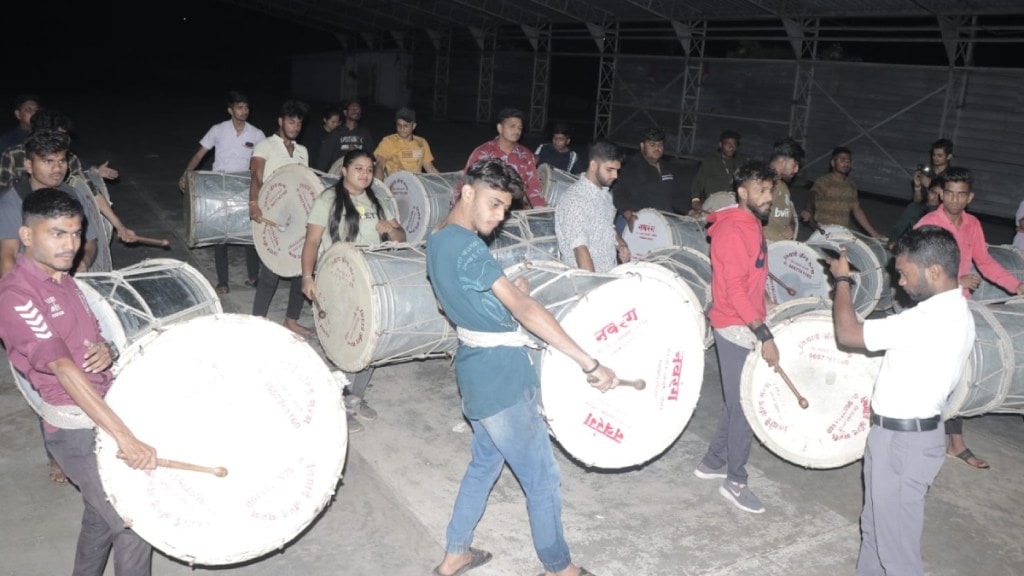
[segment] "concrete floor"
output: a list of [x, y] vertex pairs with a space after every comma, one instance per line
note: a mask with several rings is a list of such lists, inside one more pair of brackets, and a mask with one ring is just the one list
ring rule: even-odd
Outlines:
[[[587, 470], [556, 449], [562, 473], [563, 519], [575, 561], [602, 576], [654, 575], [825, 575], [853, 573], [859, 541], [858, 520], [862, 496], [860, 462], [829, 470], [808, 470], [781, 459], [755, 441], [749, 461], [750, 484], [768, 508], [764, 515], [751, 515], [735, 509], [717, 494], [718, 482], [697, 479], [691, 472], [706, 448], [722, 406], [717, 362], [713, 348], [707, 351], [699, 404], [683, 433], [660, 457], [637, 469], [614, 471]], [[335, 499], [305, 532], [277, 553], [236, 566], [194, 568], [158, 552], [153, 556], [155, 576], [211, 572], [228, 575], [428, 574], [443, 553], [445, 527], [469, 453], [469, 439], [449, 360], [437, 359], [383, 366], [376, 371], [368, 397], [381, 416], [349, 439], [347, 461]], [[1023, 519], [1024, 491], [1016, 482], [1024, 473], [1024, 422], [1020, 415], [989, 415], [965, 421], [968, 445], [992, 464], [992, 470], [978, 471], [949, 458], [927, 497], [923, 552], [928, 575], [1024, 575]], [[195, 101], [161, 103], [156, 109], [185, 109], [191, 113], [159, 118], [162, 141], [155, 145], [129, 126], [108, 126], [87, 100], [68, 110], [95, 144], [87, 158], [109, 158], [123, 176], [111, 189], [119, 215], [140, 234], [172, 238], [171, 250], [114, 245], [114, 262], [119, 268], [151, 256], [183, 259], [213, 279], [212, 249], [185, 249], [181, 200], [175, 180], [208, 124], [220, 118]], [[36, 418], [14, 387], [6, 370], [0, 370], [0, 523], [0, 576], [69, 574], [82, 508], [76, 489], [49, 482]], [[493, 562], [472, 574], [503, 576], [534, 574], [541, 570], [531, 547], [523, 493], [509, 471], [504, 472], [492, 494], [488, 510], [476, 533], [476, 544], [495, 553]], [[457, 170], [471, 148], [490, 135], [490, 128], [421, 125], [421, 132], [433, 143], [442, 170]], [[232, 249], [232, 293], [221, 298], [225, 312], [249, 312], [254, 290], [244, 287], [243, 250]], [[869, 200], [864, 203], [876, 227], [887, 227], [899, 214], [891, 203]], [[987, 224], [990, 243], [1009, 243], [1008, 226]], [[283, 320], [285, 297], [283, 289], [274, 300], [271, 320]], [[309, 305], [301, 321], [313, 325]], [[376, 118], [379, 134], [390, 122]]]

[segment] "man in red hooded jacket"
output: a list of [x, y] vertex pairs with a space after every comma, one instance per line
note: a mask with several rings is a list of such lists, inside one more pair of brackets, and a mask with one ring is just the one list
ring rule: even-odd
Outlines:
[[738, 205], [719, 210], [708, 216], [712, 273], [712, 291], [713, 303], [708, 315], [714, 334], [725, 401], [725, 405], [714, 436], [703, 459], [693, 473], [701, 479], [724, 479], [719, 493], [742, 510], [753, 513], [765, 512], [762, 503], [749, 489], [745, 467], [754, 434], [743, 412], [740, 400], [740, 384], [742, 369], [748, 354], [760, 340], [762, 357], [773, 368], [778, 365], [779, 353], [766, 323], [767, 244], [761, 224], [770, 212], [775, 172], [761, 161], [748, 161], [737, 170], [733, 180]]

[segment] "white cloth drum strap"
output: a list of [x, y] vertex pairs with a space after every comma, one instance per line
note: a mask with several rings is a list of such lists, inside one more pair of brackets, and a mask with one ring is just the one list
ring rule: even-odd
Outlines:
[[515, 331], [501, 332], [486, 332], [469, 330], [461, 327], [457, 327], [457, 334], [460, 342], [470, 347], [485, 348], [504, 346], [526, 346], [535, 349], [543, 349], [545, 345], [531, 338], [526, 332], [521, 329]]
[[85, 429], [94, 428], [95, 424], [88, 415], [86, 415], [79, 406], [57, 406], [48, 404], [44, 402], [37, 407], [40, 415], [45, 421], [54, 426], [61, 429]]
[[757, 342], [757, 338], [749, 328], [745, 325], [734, 325], [722, 328], [716, 328], [715, 331], [726, 340], [741, 347], [748, 349], [754, 349]]

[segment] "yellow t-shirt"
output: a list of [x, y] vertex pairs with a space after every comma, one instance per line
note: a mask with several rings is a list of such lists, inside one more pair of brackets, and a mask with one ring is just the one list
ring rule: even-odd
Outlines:
[[422, 172], [424, 163], [432, 163], [434, 159], [428, 143], [424, 138], [414, 135], [411, 141], [402, 139], [397, 133], [384, 137], [374, 152], [374, 156], [384, 158], [386, 174], [391, 174], [399, 171]]

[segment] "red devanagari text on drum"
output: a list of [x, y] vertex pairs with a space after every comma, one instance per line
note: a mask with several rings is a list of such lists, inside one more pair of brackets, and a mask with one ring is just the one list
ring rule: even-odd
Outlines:
[[787, 269], [794, 271], [806, 279], [810, 279], [814, 274], [816, 269], [809, 260], [805, 254], [795, 250], [787, 253], [783, 256], [783, 260]]
[[611, 322], [605, 326], [595, 334], [595, 341], [605, 341], [611, 335], [617, 334], [619, 332], [619, 328], [625, 329], [633, 322], [637, 321], [638, 318], [635, 307], [622, 315], [622, 319], [619, 323]]
[[[840, 414], [826, 430], [833, 441], [849, 440], [867, 430], [870, 414], [870, 398], [866, 396], [849, 398], [842, 408]], [[856, 427], [852, 430], [845, 430], [846, 426], [850, 424], [856, 417]]]
[[670, 385], [670, 391], [667, 399], [673, 401], [678, 400], [679, 394], [681, 372], [682, 370], [683, 356], [681, 351], [677, 351], [672, 360], [672, 377]]
[[609, 422], [607, 424], [602, 418], [593, 416], [592, 412], [588, 414], [584, 421], [585, 425], [617, 443], [621, 443], [624, 435], [621, 429], [614, 426]]
[[774, 419], [767, 409], [766, 405], [770, 400], [774, 409], [773, 414], [777, 414], [780, 409], [775, 397], [768, 394], [768, 387], [761, 390], [758, 398], [757, 411], [758, 416], [762, 418], [762, 422], [766, 429], [771, 430], [777, 430], [783, 432], [788, 431], [788, 425], [781, 423]]

